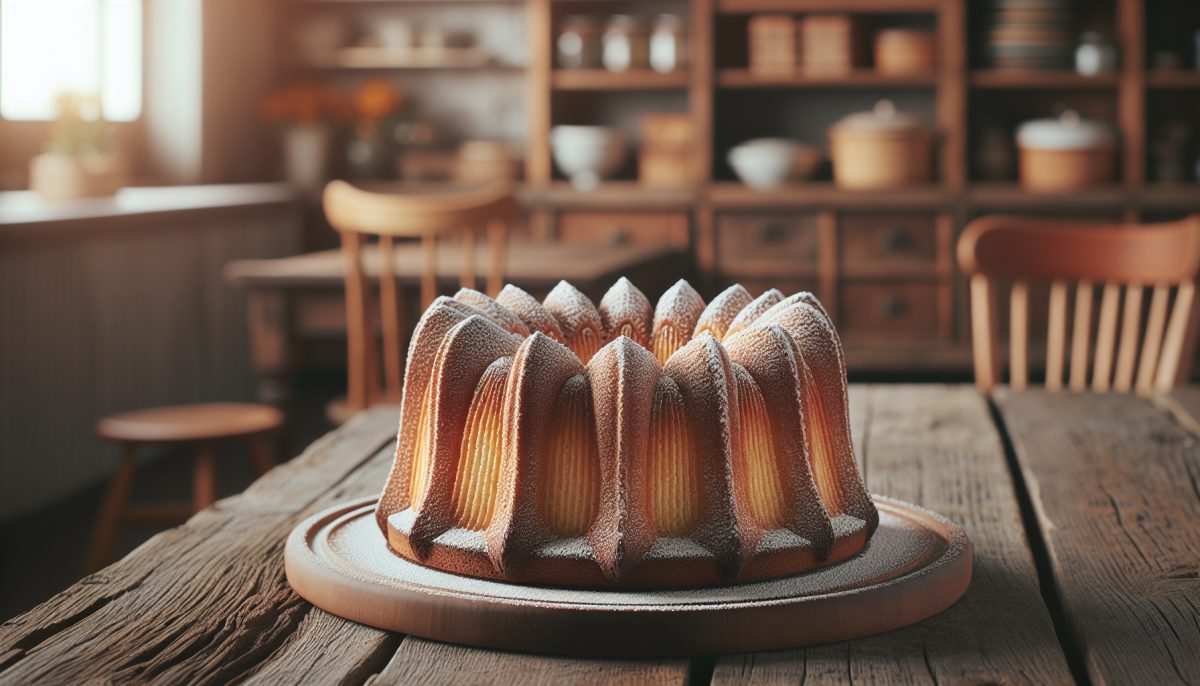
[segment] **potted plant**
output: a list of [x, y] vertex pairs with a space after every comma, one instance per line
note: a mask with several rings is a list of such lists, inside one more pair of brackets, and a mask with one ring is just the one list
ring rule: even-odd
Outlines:
[[319, 83], [301, 83], [280, 90], [265, 98], [260, 108], [264, 119], [281, 130], [284, 179], [293, 186], [308, 193], [318, 193], [326, 180], [332, 120], [342, 115], [345, 106], [336, 91]]
[[114, 195], [128, 180], [128, 161], [120, 150], [110, 124], [102, 119], [100, 102], [97, 97], [66, 94], [56, 99], [56, 115], [46, 152], [32, 158], [30, 170], [30, 187], [48, 200], [57, 200]]

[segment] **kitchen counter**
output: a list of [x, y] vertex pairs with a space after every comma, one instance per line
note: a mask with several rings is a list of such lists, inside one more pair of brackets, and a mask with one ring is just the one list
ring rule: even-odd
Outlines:
[[146, 187], [123, 188], [116, 196], [59, 201], [48, 201], [32, 191], [0, 192], [0, 239], [20, 236], [32, 231], [89, 231], [150, 225], [163, 226], [160, 220], [181, 217], [198, 218], [233, 211], [242, 212], [248, 209], [289, 205], [297, 202], [298, 198], [294, 190], [282, 183]]

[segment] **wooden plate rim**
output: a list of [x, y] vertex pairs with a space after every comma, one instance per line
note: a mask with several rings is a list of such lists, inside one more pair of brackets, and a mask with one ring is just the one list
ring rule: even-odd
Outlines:
[[332, 530], [339, 522], [372, 513], [375, 497], [348, 501], [308, 517], [291, 531], [283, 553], [288, 584], [302, 597], [328, 612], [363, 624], [440, 641], [526, 652], [588, 656], [655, 656], [710, 654], [794, 648], [862, 637], [906, 626], [934, 615], [953, 605], [966, 592], [972, 573], [973, 547], [962, 529], [940, 515], [900, 500], [874, 495], [877, 505], [938, 535], [947, 543], [941, 554], [905, 574], [880, 583], [827, 593], [768, 599], [736, 600], [736, 586], [727, 587], [734, 599], [727, 602], [684, 602], [654, 605], [540, 601], [484, 594], [457, 588], [433, 586], [397, 578], [369, 578], [344, 567], [340, 557], [324, 557], [313, 543], [322, 532]]

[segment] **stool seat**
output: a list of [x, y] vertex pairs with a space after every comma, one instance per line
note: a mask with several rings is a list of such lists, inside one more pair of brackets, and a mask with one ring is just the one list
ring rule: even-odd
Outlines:
[[100, 437], [119, 442], [151, 442], [160, 443], [214, 441], [239, 438], [269, 432], [282, 426], [284, 418], [282, 412], [272, 406], [244, 403], [208, 403], [202, 404], [157, 407], [123, 413], [103, 418], [97, 423], [96, 430]]

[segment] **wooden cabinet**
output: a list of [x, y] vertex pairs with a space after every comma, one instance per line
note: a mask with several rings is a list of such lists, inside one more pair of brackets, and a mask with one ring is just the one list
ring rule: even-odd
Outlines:
[[938, 332], [937, 321], [937, 286], [934, 282], [890, 281], [855, 281], [842, 284], [840, 294], [839, 328], [844, 338], [852, 340], [859, 337], [886, 338], [898, 336], [935, 338]]
[[779, 276], [784, 277], [814, 273], [818, 257], [818, 241], [815, 215], [778, 213], [737, 213], [718, 216], [717, 222], [717, 258], [719, 269], [723, 272], [745, 276]]
[[916, 269], [935, 267], [937, 258], [934, 215], [929, 214], [844, 215], [839, 222], [841, 264], [846, 272], [875, 270], [880, 268], [905, 267]]
[[681, 212], [619, 212], [573, 211], [560, 214], [557, 221], [557, 233], [560, 241], [601, 246], [612, 245], [648, 245], [677, 247], [686, 249], [690, 243], [688, 214]]

